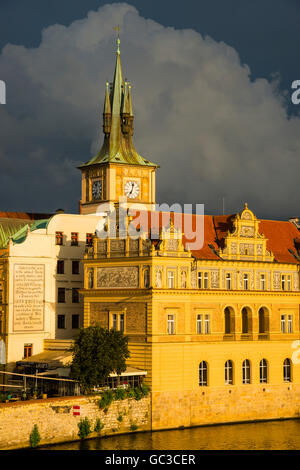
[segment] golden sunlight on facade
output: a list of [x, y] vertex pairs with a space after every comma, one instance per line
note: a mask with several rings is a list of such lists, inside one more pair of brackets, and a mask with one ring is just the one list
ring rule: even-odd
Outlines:
[[[161, 212], [155, 213], [155, 173], [158, 166], [137, 153], [133, 145], [133, 113], [130, 83], [123, 80], [119, 46], [113, 83], [106, 85], [103, 116], [104, 142], [98, 154], [79, 167], [82, 173], [82, 191], [79, 214], [37, 215], [2, 213], [0, 221], [0, 337], [6, 349], [6, 365], [11, 368], [15, 362], [42, 352], [45, 342], [71, 340], [81, 326], [98, 325], [123, 331], [129, 338], [130, 357], [128, 367], [147, 372], [146, 381], [151, 386], [152, 416], [152, 429], [158, 429], [237, 421], [299, 417], [300, 381], [300, 365], [293, 359], [297, 353], [294, 342], [299, 339], [299, 281], [300, 241], [298, 220], [278, 221], [257, 219], [254, 211], [246, 205], [237, 214], [218, 216], [204, 216], [172, 214], [166, 223]], [[122, 237], [118, 229], [115, 235], [110, 235], [110, 216], [113, 211], [119, 216], [119, 223], [125, 220], [140, 230], [138, 238]], [[204, 237], [204, 245], [193, 249], [186, 235], [186, 224], [197, 225], [198, 220]], [[136, 216], [120, 218], [119, 196], [127, 197], [137, 211]], [[153, 215], [156, 221], [149, 231], [149, 222]]]

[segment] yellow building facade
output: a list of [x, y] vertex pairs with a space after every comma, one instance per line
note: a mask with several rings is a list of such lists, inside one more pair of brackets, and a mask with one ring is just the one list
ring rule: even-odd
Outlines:
[[[239, 213], [226, 216], [186, 216], [194, 221], [198, 218], [200, 222], [198, 235], [203, 238], [203, 245], [195, 249], [190, 248], [185, 232], [184, 215], [180, 216], [183, 223], [178, 225], [173, 214], [168, 224], [163, 221], [160, 213], [155, 226], [138, 222], [139, 236], [135, 239], [117, 231], [122, 218], [116, 222], [117, 233], [112, 235], [109, 216], [103, 232], [94, 237], [93, 246], [86, 254], [84, 260], [84, 289], [80, 290], [84, 300], [84, 326], [95, 325], [122, 330], [128, 337], [130, 354], [128, 365], [147, 371], [147, 380], [152, 392], [152, 429], [159, 429], [227, 422], [294, 417], [299, 416], [300, 380], [300, 368], [298, 364], [299, 316], [299, 228], [297, 220], [283, 221], [259, 220], [246, 204]], [[111, 187], [107, 186], [102, 200], [108, 201], [110, 193], [117, 215], [119, 207], [115, 195], [127, 196], [126, 181], [144, 170], [149, 177], [144, 190], [129, 200], [134, 203], [145, 202], [146, 218], [152, 217], [155, 194], [154, 178], [156, 166], [127, 158], [129, 146], [121, 146], [124, 116], [121, 103], [125, 103], [127, 86], [122, 80], [118, 51], [115, 77], [110, 94], [107, 90], [103, 117], [105, 137], [100, 156], [80, 167], [83, 175], [83, 193], [82, 206], [85, 211], [96, 209], [88, 200], [93, 182], [86, 183], [88, 172], [111, 171], [109, 162], [114, 160], [115, 150], [103, 157], [108, 140], [118, 142], [120, 164], [115, 167]], [[111, 126], [109, 113], [115, 108], [118, 119], [117, 127]], [[128, 225], [136, 219], [125, 217]], [[106, 183], [100, 183], [102, 194]], [[147, 194], [146, 198], [138, 199], [140, 194]]]

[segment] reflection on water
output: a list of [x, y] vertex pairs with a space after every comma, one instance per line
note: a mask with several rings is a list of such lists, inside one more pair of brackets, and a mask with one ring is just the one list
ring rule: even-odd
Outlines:
[[44, 449], [51, 450], [164, 450], [281, 450], [300, 450], [300, 420], [287, 420], [285, 421], [280, 421], [240, 424], [200, 427], [181, 430], [150, 432], [113, 436], [94, 439], [81, 442], [68, 443], [52, 446], [44, 447]]

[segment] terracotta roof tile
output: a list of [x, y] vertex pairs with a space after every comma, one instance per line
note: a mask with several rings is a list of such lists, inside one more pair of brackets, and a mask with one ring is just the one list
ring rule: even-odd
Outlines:
[[[265, 220], [259, 219], [259, 232], [264, 234], [267, 239], [267, 249], [271, 251], [274, 255], [276, 262], [297, 264], [298, 248], [300, 253], [300, 234], [298, 229], [292, 222], [286, 221]], [[228, 231], [232, 231], [235, 214], [229, 215], [220, 215], [214, 216], [208, 215], [204, 215], [204, 242], [202, 247], [198, 249], [191, 249], [192, 254], [198, 259], [216, 260], [220, 258], [217, 253], [219, 247], [224, 248], [224, 241]], [[171, 219], [173, 220], [175, 228], [180, 222], [183, 229], [183, 243], [187, 249], [192, 240], [186, 235], [196, 228], [197, 217], [202, 217], [195, 215], [190, 215], [176, 214], [174, 221], [174, 213], [171, 213]], [[144, 218], [145, 226], [143, 223], [140, 225], [149, 227], [152, 220], [152, 234], [157, 234], [151, 238], [158, 238], [159, 230], [162, 226], [168, 226], [168, 218], [166, 212], [164, 222], [161, 212], [152, 213], [148, 212], [143, 214], [137, 211], [137, 216], [140, 220]]]

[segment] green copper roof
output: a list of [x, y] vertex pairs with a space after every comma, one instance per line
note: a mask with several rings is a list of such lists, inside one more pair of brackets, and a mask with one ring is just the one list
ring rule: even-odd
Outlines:
[[34, 221], [30, 221], [26, 219], [0, 218], [0, 248], [6, 248], [8, 244], [9, 238], [11, 237], [14, 243], [22, 243], [26, 239], [29, 226], [31, 232], [38, 229], [43, 229], [47, 228], [50, 219], [43, 219]]
[[113, 84], [110, 91], [107, 83], [104, 103], [103, 122], [104, 140], [101, 148], [97, 155], [93, 157], [87, 162], [79, 166], [80, 169], [91, 165], [108, 163], [129, 164], [145, 166], [158, 167], [158, 165], [144, 158], [135, 150], [132, 139], [133, 131], [133, 122], [134, 118], [132, 108], [131, 87], [128, 82], [124, 82], [123, 77], [119, 47], [118, 46]]

